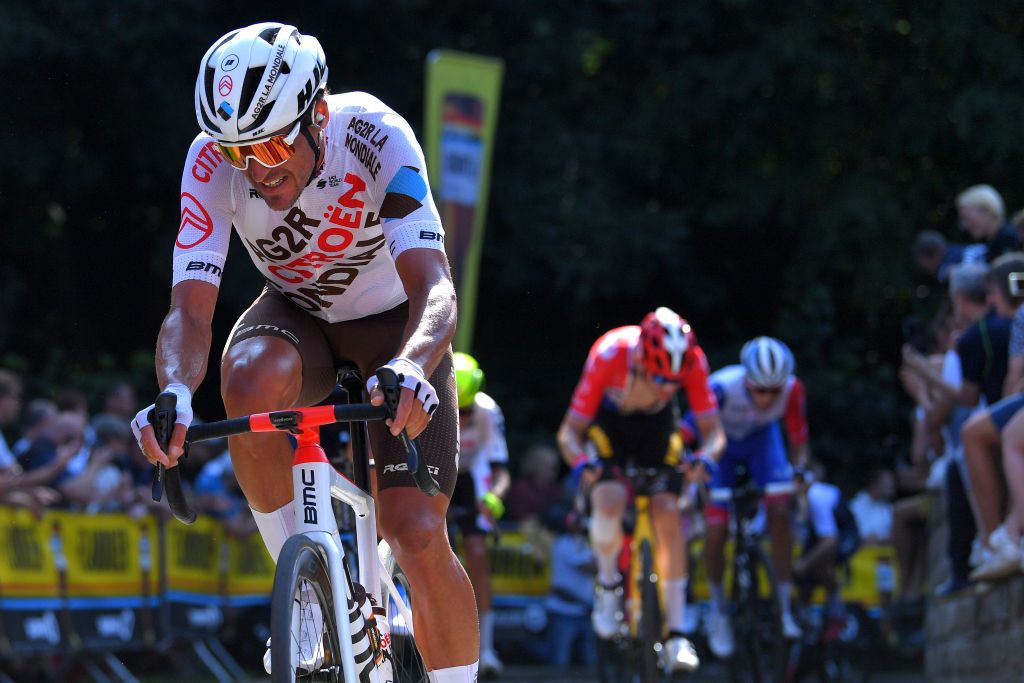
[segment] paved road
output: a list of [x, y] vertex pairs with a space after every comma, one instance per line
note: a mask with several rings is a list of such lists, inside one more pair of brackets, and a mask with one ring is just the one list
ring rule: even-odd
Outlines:
[[[561, 670], [543, 667], [510, 667], [496, 683], [534, 683], [542, 681], [549, 683], [578, 683], [596, 681], [596, 676], [593, 671], [582, 669]], [[879, 673], [871, 678], [871, 683], [925, 683], [924, 673], [900, 672], [902, 673]], [[728, 683], [729, 679], [726, 672], [719, 667], [709, 665], [697, 674], [686, 680], [696, 683]]]

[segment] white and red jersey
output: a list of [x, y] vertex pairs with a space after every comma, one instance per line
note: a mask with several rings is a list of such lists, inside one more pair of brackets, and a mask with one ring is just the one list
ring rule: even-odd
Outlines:
[[802, 383], [797, 377], [791, 377], [768, 409], [763, 411], [757, 409], [745, 384], [746, 369], [741, 365], [731, 365], [714, 372], [709, 381], [718, 401], [723, 428], [730, 441], [741, 441], [780, 421], [784, 423], [791, 448], [808, 442], [809, 432], [806, 418], [805, 391]]
[[[588, 422], [592, 421], [603, 401], [607, 401], [620, 413], [646, 412], [650, 413], [659, 412], [665, 405], [650, 382], [638, 380], [643, 373], [639, 363], [641, 328], [637, 326], [626, 326], [610, 330], [599, 338], [590, 349], [581, 378], [573, 394], [570, 409], [571, 414]], [[687, 353], [686, 365], [682, 382], [690, 407], [698, 417], [715, 413], [718, 408], [716, 398], [708, 384], [709, 367], [703, 349], [694, 345]]]
[[180, 224], [173, 256], [173, 285], [192, 278], [220, 285], [233, 226], [266, 281], [299, 307], [331, 323], [355, 319], [389, 310], [408, 299], [394, 264], [399, 254], [410, 248], [444, 249], [444, 237], [439, 216], [429, 191], [423, 154], [408, 123], [374, 96], [365, 93], [355, 92], [327, 96], [331, 116], [325, 130], [325, 159], [321, 170], [289, 210], [271, 210], [243, 174], [225, 161], [208, 134], [197, 135], [189, 150], [182, 177]]
[[483, 392], [478, 392], [475, 397], [473, 409], [468, 422], [460, 420], [459, 455], [459, 471], [469, 471], [477, 461], [504, 464], [508, 462], [508, 451], [505, 436], [504, 418], [501, 410], [493, 398]]
[[460, 473], [469, 472], [473, 478], [477, 499], [482, 498], [491, 488], [493, 483], [492, 464], [507, 466], [508, 456], [503, 413], [493, 398], [482, 392], [478, 392], [475, 397], [473, 409], [468, 421], [460, 419], [460, 429], [458, 469]]

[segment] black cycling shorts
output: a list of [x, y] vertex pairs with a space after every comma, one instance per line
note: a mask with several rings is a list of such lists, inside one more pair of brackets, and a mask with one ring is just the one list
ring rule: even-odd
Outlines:
[[448, 520], [457, 527], [463, 536], [482, 535], [488, 534], [489, 530], [479, 526], [479, 513], [474, 481], [472, 475], [468, 472], [461, 472], [457, 477], [448, 510]]
[[[273, 336], [286, 340], [297, 350], [302, 361], [302, 385], [296, 406], [316, 405], [335, 388], [337, 368], [347, 364], [356, 364], [364, 381], [395, 356], [401, 343], [408, 315], [408, 302], [387, 311], [355, 320], [330, 323], [301, 310], [275, 289], [267, 285], [256, 300], [240, 317], [226, 343], [225, 352], [234, 345], [252, 337]], [[455, 485], [458, 442], [458, 411], [451, 350], [449, 349], [429, 379], [438, 394], [439, 405], [419, 439], [423, 462], [435, 476], [443, 493], [450, 498]], [[406, 454], [399, 440], [388, 433], [382, 420], [369, 421], [370, 447], [376, 466], [378, 488], [411, 487], [417, 485], [407, 471]]]
[[[585, 435], [597, 450], [602, 468], [599, 481], [628, 479], [639, 496], [664, 492], [680, 495], [683, 485], [683, 478], [678, 468], [683, 452], [683, 443], [678, 431], [678, 407], [673, 399], [656, 413], [635, 413], [623, 414], [602, 404]], [[638, 471], [631, 476], [627, 474], [630, 469]]]

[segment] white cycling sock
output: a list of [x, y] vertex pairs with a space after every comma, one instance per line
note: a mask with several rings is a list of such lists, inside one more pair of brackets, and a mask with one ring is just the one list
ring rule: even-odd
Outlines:
[[720, 583], [709, 583], [711, 601], [711, 605], [715, 612], [719, 614], [725, 614], [727, 610], [727, 606], [724, 588], [724, 584]]
[[778, 583], [778, 591], [780, 610], [782, 614], [790, 614], [790, 605], [791, 583], [787, 581]]
[[290, 536], [294, 535], [297, 531], [293, 503], [290, 501], [280, 508], [268, 513], [260, 512], [250, 508], [263, 540], [270, 555], [276, 564], [280, 552], [284, 544]]
[[680, 579], [664, 580], [664, 597], [666, 605], [668, 631], [682, 632], [684, 628], [684, 621], [687, 579], [685, 577]]
[[469, 665], [458, 666], [441, 669], [432, 670], [428, 672], [428, 678], [431, 683], [477, 683], [478, 677], [478, 668], [479, 662], [477, 661]]
[[600, 553], [595, 548], [594, 553], [598, 571], [597, 574], [597, 580], [604, 586], [609, 587], [617, 585], [621, 580], [621, 576], [618, 569], [618, 563], [619, 551], [615, 550], [609, 553]]
[[493, 651], [494, 647], [493, 642], [493, 629], [494, 625], [493, 612], [489, 610], [479, 614], [480, 630], [480, 648], [481, 652]]

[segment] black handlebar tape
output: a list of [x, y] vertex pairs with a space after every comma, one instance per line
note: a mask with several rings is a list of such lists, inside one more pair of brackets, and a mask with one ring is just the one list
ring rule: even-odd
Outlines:
[[[417, 440], [409, 438], [404, 428], [398, 437], [407, 454], [407, 467], [410, 474], [421, 491], [429, 496], [434, 496], [441, 491], [438, 482], [425, 466], [421, 468], [421, 462], [419, 445]], [[397, 374], [389, 368], [384, 367], [377, 370], [375, 374], [385, 399], [384, 405], [387, 409], [387, 416], [393, 420], [396, 414], [401, 394], [401, 387], [399, 383]]]
[[[158, 464], [153, 484], [153, 500], [160, 500], [161, 484], [167, 494], [168, 504], [175, 517], [184, 524], [192, 524], [196, 518], [196, 513], [188, 504], [182, 488], [179, 468], [175, 467], [168, 470], [162, 464]], [[163, 392], [157, 398], [151, 417], [158, 443], [166, 454], [176, 416], [176, 396], [170, 392]]]

